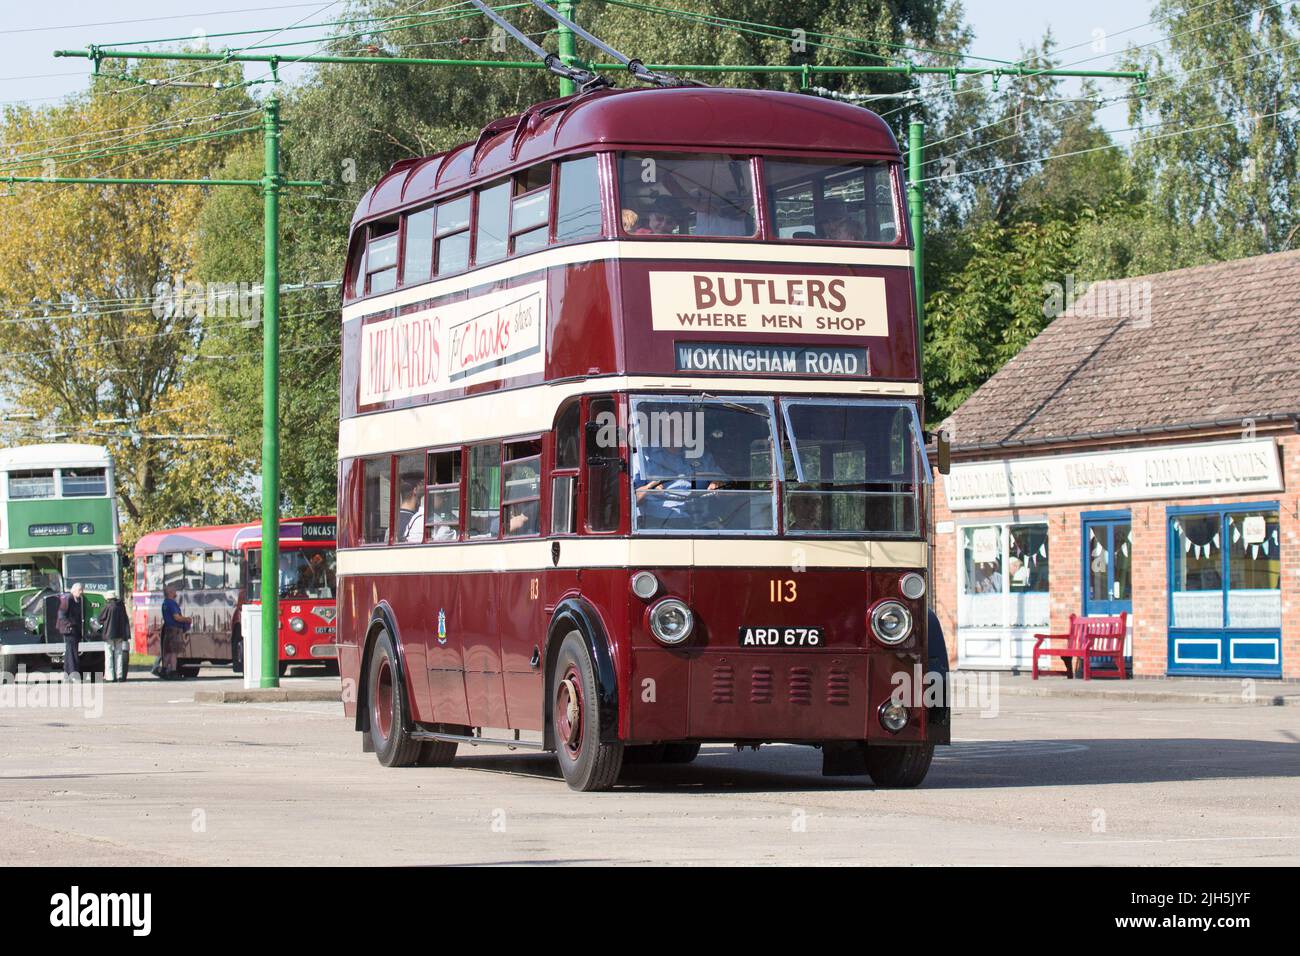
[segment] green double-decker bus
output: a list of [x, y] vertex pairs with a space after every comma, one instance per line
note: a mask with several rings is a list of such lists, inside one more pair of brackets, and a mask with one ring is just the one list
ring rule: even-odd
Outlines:
[[96, 640], [98, 614], [106, 592], [121, 589], [120, 542], [112, 461], [105, 447], [79, 444], [42, 444], [0, 449], [0, 671], [11, 676], [23, 667], [31, 671], [61, 664], [65, 645], [55, 626], [58, 596], [80, 582], [85, 588], [83, 638], [79, 649], [81, 669], [86, 673], [103, 670], [104, 642]]

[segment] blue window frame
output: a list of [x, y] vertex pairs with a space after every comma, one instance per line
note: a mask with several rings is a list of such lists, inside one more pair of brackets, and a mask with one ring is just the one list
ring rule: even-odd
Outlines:
[[1281, 544], [1278, 501], [1259, 501], [1231, 505], [1171, 507], [1167, 509], [1168, 619], [1168, 670], [1169, 674], [1281, 677]]

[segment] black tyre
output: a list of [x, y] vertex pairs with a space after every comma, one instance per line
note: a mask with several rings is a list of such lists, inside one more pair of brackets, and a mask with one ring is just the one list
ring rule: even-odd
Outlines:
[[552, 717], [557, 759], [562, 773], [570, 788], [579, 791], [608, 790], [616, 781], [623, 762], [624, 748], [621, 742], [610, 743], [602, 742], [595, 669], [581, 634], [575, 630], [568, 634], [561, 645], [551, 679], [550, 696], [553, 706]]
[[623, 766], [636, 765], [651, 765], [663, 762], [664, 754], [666, 745], [662, 743], [657, 744], [625, 745], [623, 757]]
[[697, 742], [673, 742], [665, 744], [662, 758], [662, 762], [666, 764], [688, 764], [695, 760], [701, 750], [701, 744]]
[[420, 752], [416, 762], [419, 767], [443, 767], [451, 765], [459, 747], [456, 742], [440, 741], [423, 741], [421, 745]]
[[18, 655], [4, 653], [0, 652], [0, 675], [12, 679], [16, 677], [19, 665], [19, 659]]
[[198, 678], [200, 671], [200, 665], [182, 665], [178, 667], [178, 673], [182, 678], [191, 679]]
[[367, 703], [369, 710], [369, 735], [377, 758], [382, 765], [389, 767], [402, 767], [415, 765], [422, 755], [423, 743], [412, 738], [406, 730], [409, 721], [406, 705], [404, 687], [395, 646], [387, 630], [380, 630], [370, 657], [366, 675]]
[[290, 663], [281, 661], [278, 666], [278, 673], [280, 677], [284, 677], [288, 675]]
[[242, 638], [239, 632], [235, 632], [232, 636], [232, 641], [231, 652], [232, 656], [231, 663], [232, 672], [236, 674], [242, 674], [244, 665], [243, 643]]
[[867, 746], [867, 767], [870, 777], [877, 786], [883, 788], [908, 788], [918, 786], [924, 779], [930, 766], [934, 752], [934, 744], [918, 744], [893, 746]]

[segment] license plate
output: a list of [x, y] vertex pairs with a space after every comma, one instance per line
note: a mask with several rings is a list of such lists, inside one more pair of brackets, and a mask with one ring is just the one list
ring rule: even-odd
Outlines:
[[750, 647], [810, 648], [823, 646], [824, 642], [823, 628], [819, 627], [804, 627], [794, 626], [764, 627], [742, 626], [739, 629], [739, 647]]

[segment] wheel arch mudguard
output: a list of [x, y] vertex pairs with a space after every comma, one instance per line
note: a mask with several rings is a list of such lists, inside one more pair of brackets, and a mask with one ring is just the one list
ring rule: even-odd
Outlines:
[[546, 749], [554, 749], [553, 726], [553, 704], [551, 691], [554, 664], [561, 644], [570, 631], [576, 631], [582, 635], [594, 667], [596, 682], [602, 742], [616, 742], [619, 738], [619, 691], [617, 673], [606, 630], [594, 608], [580, 597], [569, 597], [560, 602], [555, 609], [548, 629], [544, 661], [544, 687], [543, 691], [544, 721], [543, 742]]
[[[393, 640], [397, 653], [398, 676], [402, 683], [402, 691], [410, 700], [410, 688], [406, 681], [407, 670], [404, 645], [391, 607], [386, 600], [382, 600], [371, 611], [362, 645], [357, 679], [355, 729], [361, 732], [369, 731], [368, 683], [367, 676], [369, 661], [379, 630], [387, 630]], [[408, 725], [407, 730], [413, 729]]]

